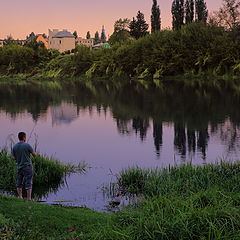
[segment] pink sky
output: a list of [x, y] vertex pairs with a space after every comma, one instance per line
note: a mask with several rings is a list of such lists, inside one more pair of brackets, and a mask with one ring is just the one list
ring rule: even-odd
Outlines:
[[[137, 11], [139, 10], [145, 14], [145, 17], [148, 23], [150, 23], [150, 19], [152, 0], [123, 0], [119, 1], [115, 0], [52, 0], [43, 0], [39, 1], [31, 0], [10, 0], [1, 2], [0, 13], [0, 39], [6, 38], [10, 34], [16, 39], [24, 39], [30, 32], [41, 33], [48, 33], [49, 28], [67, 29], [72, 32], [76, 30], [79, 36], [85, 37], [87, 31], [91, 31], [92, 37], [96, 31], [101, 31], [101, 26], [104, 25], [106, 30], [107, 35], [111, 35], [115, 21], [120, 18], [131, 18], [136, 15]], [[171, 27], [171, 8], [172, 0], [158, 0], [161, 9], [162, 27]], [[210, 12], [219, 8], [221, 4], [222, 0], [206, 0]]]

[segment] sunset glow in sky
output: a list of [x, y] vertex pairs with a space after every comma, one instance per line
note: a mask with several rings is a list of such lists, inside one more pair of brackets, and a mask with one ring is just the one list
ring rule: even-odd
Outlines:
[[[11, 34], [16, 39], [24, 39], [31, 32], [48, 34], [48, 29], [56, 28], [59, 29], [67, 29], [72, 32], [76, 30], [79, 36], [85, 37], [87, 31], [90, 31], [92, 37], [96, 31], [100, 32], [103, 24], [106, 30], [107, 35], [111, 35], [115, 21], [120, 18], [131, 18], [135, 16], [138, 10], [139, 10], [145, 14], [145, 18], [149, 24], [150, 23], [150, 19], [152, 0], [87, 0], [43, 0], [39, 1], [33, 0], [10, 0], [1, 2], [0, 11], [0, 39], [4, 39]], [[158, 0], [161, 9], [162, 27], [165, 28], [171, 26], [171, 8], [172, 0]], [[216, 10], [221, 6], [222, 0], [206, 0], [209, 12]]]

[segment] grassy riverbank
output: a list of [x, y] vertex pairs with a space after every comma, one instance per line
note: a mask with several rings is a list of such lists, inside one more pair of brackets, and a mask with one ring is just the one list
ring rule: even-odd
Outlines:
[[99, 87], [99, 85], [108, 87], [109, 86], [120, 88], [126, 86], [126, 85], [139, 86], [143, 87], [146, 91], [152, 88], [160, 89], [164, 87], [175, 87], [188, 88], [194, 90], [213, 91], [217, 91], [222, 92], [227, 90], [236, 93], [240, 93], [240, 76], [235, 75], [230, 73], [225, 74], [221, 76], [214, 74], [210, 72], [206, 73], [197, 73], [199, 74], [189, 73], [180, 75], [172, 76], [164, 76], [156, 79], [146, 78], [142, 78], [131, 77], [133, 78], [125, 77], [121, 77], [113, 79], [105, 76], [88, 78], [85, 76], [72, 77], [66, 76], [56, 76], [58, 77], [50, 76], [43, 76], [45, 77], [33, 76], [26, 74], [0, 75], [0, 88], [2, 89], [6, 88], [25, 87], [36, 87], [44, 89], [44, 91], [61, 91], [67, 87], [65, 86], [73, 86], [80, 85], [88, 87], [91, 85], [94, 87]]
[[0, 239], [23, 239], [27, 240], [54, 239], [58, 240], [69, 239], [92, 239], [91, 236], [98, 233], [99, 229], [107, 224], [110, 217], [108, 214], [98, 213], [88, 209], [82, 208], [66, 208], [46, 205], [33, 202], [28, 202], [12, 198], [0, 196]]
[[165, 239], [178, 240], [189, 239], [214, 240], [221, 239], [236, 240], [240, 238], [240, 225], [239, 221], [240, 213], [239, 205], [240, 199], [240, 162], [233, 163], [221, 163], [213, 165], [200, 166], [196, 167], [189, 165], [178, 167], [174, 167], [162, 170], [145, 170], [137, 168], [133, 168], [124, 170], [119, 174], [118, 179], [119, 189], [122, 191], [141, 194], [145, 200], [116, 214], [97, 213], [90, 210], [81, 208], [73, 209], [51, 206], [42, 205], [37, 203], [30, 203], [11, 198], [1, 197], [0, 206], [0, 220], [5, 233], [12, 234], [13, 239], [92, 239], [110, 240], [114, 239], [147, 240]]

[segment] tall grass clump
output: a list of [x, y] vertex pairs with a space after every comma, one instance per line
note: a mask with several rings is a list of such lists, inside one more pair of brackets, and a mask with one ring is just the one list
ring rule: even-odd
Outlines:
[[[32, 158], [34, 173], [34, 187], [49, 188], [58, 186], [63, 183], [64, 179], [68, 175], [75, 172], [81, 172], [85, 171], [86, 165], [81, 163], [77, 166], [70, 164], [65, 164], [60, 162], [54, 158], [45, 156], [38, 154], [37, 156]], [[16, 175], [16, 165], [15, 160], [11, 157], [5, 149], [0, 152], [0, 166], [1, 164], [0, 173], [0, 189], [3, 190], [10, 190], [10, 191], [15, 189]]]
[[130, 206], [117, 214], [113, 217], [113, 222], [107, 227], [99, 232], [95, 239], [109, 239], [154, 240], [158, 239], [181, 240], [189, 239], [212, 240], [228, 239], [235, 240], [240, 239], [240, 224], [239, 220], [240, 214], [240, 188], [239, 184], [240, 178], [240, 161], [235, 162], [221, 162], [217, 164], [210, 164], [203, 166], [193, 166], [189, 164], [176, 167], [171, 167], [163, 169], [152, 169], [130, 168], [122, 170], [117, 179], [120, 190], [125, 193], [138, 194], [144, 195], [145, 199], [134, 206]]
[[240, 178], [240, 161], [234, 162], [221, 162], [217, 164], [209, 164], [202, 166], [192, 166], [191, 164], [183, 165], [176, 167], [171, 167], [163, 169], [152, 169], [130, 168], [122, 170], [119, 175], [118, 180], [119, 188], [127, 192], [134, 194], [143, 194], [146, 196], [160, 196], [171, 193], [174, 194], [189, 195], [194, 192], [204, 191], [211, 187], [230, 192], [240, 192], [240, 185], [236, 183]]

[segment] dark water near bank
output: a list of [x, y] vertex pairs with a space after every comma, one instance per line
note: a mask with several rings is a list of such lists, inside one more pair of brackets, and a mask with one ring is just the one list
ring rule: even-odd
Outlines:
[[189, 89], [179, 86], [174, 88], [168, 85], [158, 88], [150, 87], [146, 89], [142, 86], [95, 85], [88, 84], [85, 86], [67, 85], [60, 89], [33, 85], [26, 87], [0, 87], [0, 146], [3, 147], [10, 144], [9, 135], [13, 134], [16, 141], [17, 132], [25, 131], [29, 134], [33, 132], [30, 143], [37, 146], [40, 152], [57, 158], [63, 162], [69, 162], [77, 164], [81, 161], [85, 161], [90, 167], [85, 174], [73, 174], [67, 180], [67, 184], [61, 187], [54, 192], [46, 193], [41, 199], [53, 203], [60, 202], [72, 205], [83, 205], [101, 211], [109, 200], [108, 195], [101, 189], [115, 179], [115, 175], [123, 168], [130, 166], [151, 167], [165, 167], [169, 165], [178, 165], [184, 163], [203, 164], [215, 161], [219, 159], [240, 159], [240, 114], [239, 109], [240, 97], [235, 93], [225, 91], [221, 93], [215, 90], [207, 91]]

